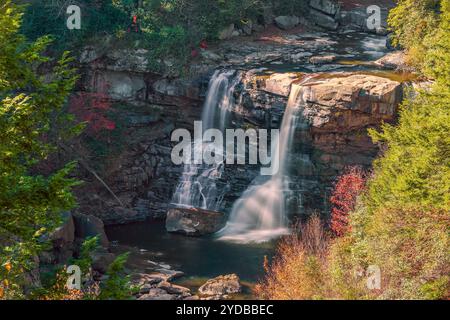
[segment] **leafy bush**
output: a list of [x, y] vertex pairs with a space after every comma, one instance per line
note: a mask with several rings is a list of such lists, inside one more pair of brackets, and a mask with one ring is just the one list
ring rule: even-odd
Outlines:
[[[77, 50], [81, 48], [93, 38], [107, 35], [115, 39], [123, 41], [129, 48], [136, 45], [149, 49], [151, 66], [155, 72], [172, 71], [180, 72], [184, 67], [191, 57], [191, 51], [199, 46], [201, 41], [215, 41], [223, 28], [233, 23], [237, 26], [243, 26], [250, 20], [256, 22], [261, 19], [264, 14], [272, 10], [277, 14], [291, 14], [302, 15], [308, 5], [305, 0], [286, 1], [256, 0], [145, 0], [138, 1], [130, 0], [110, 0], [106, 1], [84, 0], [71, 1], [71, 4], [79, 5], [82, 13], [82, 30], [67, 30], [66, 25], [67, 16], [65, 12], [67, 3], [56, 1], [46, 2], [29, 0], [22, 31], [29, 39], [33, 40], [43, 35], [52, 35], [55, 40], [54, 48], [59, 49], [63, 48]], [[135, 17], [136, 24], [132, 23]]]
[[439, 14], [440, 0], [399, 0], [397, 6], [390, 11], [388, 19], [389, 26], [393, 32], [393, 44], [400, 46], [408, 50], [409, 63], [421, 68], [423, 62], [425, 49], [423, 39], [434, 32], [439, 22]]
[[349, 221], [349, 215], [355, 208], [356, 202], [365, 185], [365, 175], [361, 168], [357, 167], [352, 167], [339, 177], [335, 185], [330, 201], [333, 206], [331, 213], [331, 228], [335, 235], [340, 236], [344, 235], [350, 230]]
[[266, 260], [265, 266], [266, 274], [263, 280], [255, 288], [255, 294], [261, 299], [284, 300], [313, 299], [322, 299], [329, 295], [327, 286], [326, 265], [329, 238], [324, 229], [322, 222], [318, 216], [313, 216], [303, 225], [298, 225], [296, 230], [293, 234], [282, 239], [279, 244], [277, 250], [277, 254], [270, 266]]
[[125, 264], [129, 256], [128, 252], [118, 256], [111, 264], [108, 268], [106, 275], [107, 279], [104, 284], [101, 288], [101, 292], [98, 299], [105, 300], [126, 300], [131, 299], [133, 293], [135, 289], [130, 282], [130, 277], [125, 272]]

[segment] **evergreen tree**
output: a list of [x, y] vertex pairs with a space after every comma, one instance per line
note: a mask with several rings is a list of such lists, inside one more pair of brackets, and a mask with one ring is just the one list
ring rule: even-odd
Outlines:
[[[57, 124], [70, 120], [61, 112], [66, 100], [76, 81], [75, 71], [69, 66], [70, 60], [66, 52], [56, 64], [42, 54], [51, 41], [46, 37], [40, 38], [33, 43], [27, 43], [25, 38], [19, 32], [22, 16], [23, 8], [14, 4], [9, 0], [0, 3], [0, 134], [1, 138], [0, 149], [0, 292], [4, 298], [17, 298], [22, 296], [22, 290], [27, 281], [27, 273], [35, 267], [37, 255], [42, 245], [41, 240], [43, 235], [48, 233], [59, 224], [61, 211], [72, 208], [76, 203], [70, 189], [78, 183], [68, 175], [74, 164], [69, 164], [47, 176], [32, 174], [33, 166], [46, 159], [55, 148], [55, 143], [60, 140], [67, 134], [72, 134], [78, 131], [71, 127], [61, 132], [53, 130]], [[37, 71], [42, 64], [55, 66], [44, 75], [40, 75]]]

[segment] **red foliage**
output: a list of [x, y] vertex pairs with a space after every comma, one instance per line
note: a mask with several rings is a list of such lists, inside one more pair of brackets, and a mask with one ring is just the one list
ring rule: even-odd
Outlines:
[[333, 205], [331, 215], [331, 229], [337, 236], [341, 236], [349, 232], [351, 228], [349, 224], [349, 215], [352, 210], [354, 210], [356, 204], [356, 200], [358, 196], [364, 188], [366, 179], [364, 171], [359, 167], [352, 167], [347, 169], [345, 173], [340, 176], [337, 181], [332, 195], [330, 199], [331, 204]]
[[79, 121], [87, 122], [87, 133], [95, 135], [102, 130], [113, 130], [117, 127], [115, 123], [107, 118], [106, 113], [111, 107], [111, 101], [105, 89], [103, 92], [81, 92], [71, 97], [69, 104], [69, 111], [75, 115]]

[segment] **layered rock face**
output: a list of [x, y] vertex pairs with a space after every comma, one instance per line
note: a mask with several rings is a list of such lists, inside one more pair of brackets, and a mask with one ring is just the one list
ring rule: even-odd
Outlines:
[[[328, 194], [334, 178], [348, 165], [368, 166], [379, 151], [367, 135], [367, 128], [379, 127], [382, 121], [395, 122], [396, 107], [401, 98], [401, 85], [388, 79], [361, 72], [362, 67], [355, 62], [361, 60], [376, 59], [385, 53], [385, 38], [358, 32], [344, 33], [299, 32], [294, 29], [292, 35], [288, 32], [272, 37], [263, 35], [254, 41], [240, 41], [237, 36], [204, 50], [190, 65], [183, 76], [179, 74], [156, 74], [151, 71], [146, 50], [86, 48], [80, 58], [82, 73], [77, 95], [83, 97], [92, 94], [100, 96], [98, 109], [113, 123], [113, 127], [94, 134], [77, 149], [79, 157], [84, 155], [91, 168], [80, 167], [79, 176], [87, 183], [78, 190], [79, 212], [98, 216], [107, 224], [141, 220], [148, 218], [164, 218], [171, 207], [172, 196], [178, 184], [184, 166], [172, 164], [171, 151], [176, 142], [170, 141], [174, 129], [185, 128], [192, 132], [194, 120], [201, 120], [203, 102], [210, 78], [217, 68], [234, 69], [240, 80], [233, 92], [234, 105], [230, 119], [233, 128], [279, 129], [291, 88], [308, 74], [313, 76], [303, 94], [308, 97], [302, 115], [308, 124], [297, 128], [293, 149], [289, 156], [290, 164], [291, 191], [289, 205], [294, 213], [316, 210], [326, 212]], [[259, 173], [258, 165], [227, 165], [217, 183], [226, 190], [220, 211], [228, 213], [234, 203]], [[336, 19], [341, 11], [330, 1], [310, 1], [310, 7]], [[391, 63], [380, 59], [378, 67], [387, 67]], [[354, 58], [355, 64], [347, 63]], [[164, 63], [170, 65], [168, 58]]]
[[[299, 106], [299, 116], [303, 119], [296, 128], [292, 150], [289, 155], [289, 174], [291, 181], [291, 194], [287, 195], [289, 211], [294, 214], [303, 214], [313, 210], [326, 211], [329, 194], [334, 180], [346, 167], [356, 165], [368, 168], [380, 149], [371, 140], [366, 131], [370, 128], [379, 128], [382, 122], [392, 123], [396, 121], [397, 108], [402, 99], [402, 84], [389, 79], [367, 74], [340, 73], [312, 74], [307, 82], [303, 84], [302, 95], [305, 103]], [[299, 81], [305, 78], [306, 74], [290, 73], [265, 75], [250, 72], [243, 78], [242, 105], [236, 111], [241, 116], [252, 119], [261, 127], [279, 127], [289, 93], [293, 86], [299, 86]]]
[[[398, 82], [375, 76], [361, 74], [357, 75], [340, 74], [331, 79], [312, 79], [305, 90], [307, 102], [302, 114], [310, 124], [309, 138], [312, 148], [311, 159], [318, 171], [319, 179], [326, 185], [347, 166], [358, 165], [368, 168], [378, 152], [378, 147], [373, 144], [367, 133], [368, 128], [378, 128], [382, 122], [392, 123], [396, 120], [397, 108], [402, 99], [402, 85]], [[301, 135], [298, 140], [305, 139]]]

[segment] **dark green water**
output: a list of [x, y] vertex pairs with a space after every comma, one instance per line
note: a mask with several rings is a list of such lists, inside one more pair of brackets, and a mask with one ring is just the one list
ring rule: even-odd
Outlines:
[[[236, 273], [243, 281], [254, 283], [263, 275], [263, 267], [264, 255], [270, 259], [274, 254], [275, 242], [259, 244], [241, 244], [219, 241], [211, 237], [187, 237], [180, 235], [167, 233], [162, 222], [147, 221], [149, 222], [136, 223], [125, 225], [107, 227], [107, 234], [110, 241], [117, 241], [120, 246], [130, 247], [143, 250], [134, 250], [131, 258], [135, 266], [141, 265], [144, 270], [146, 260], [168, 263], [173, 269], [183, 271], [186, 275], [184, 281], [192, 281], [215, 277], [223, 274]], [[145, 252], [145, 254], [135, 254], [140, 252]]]

